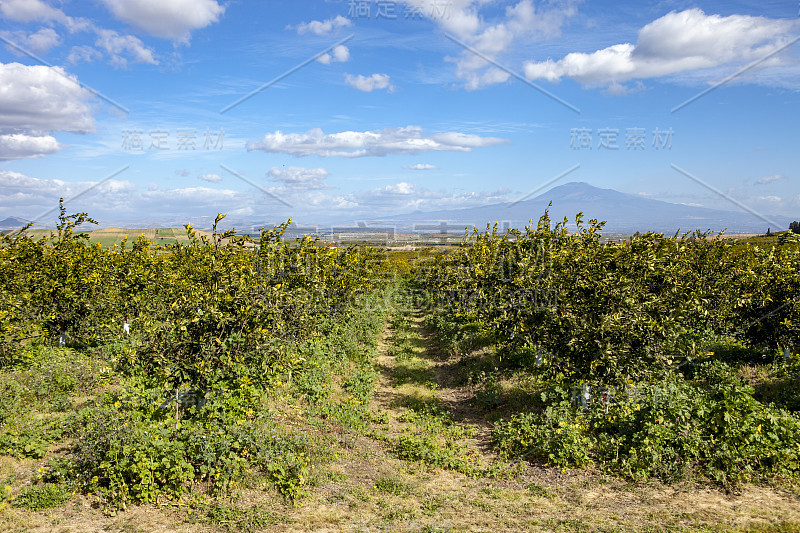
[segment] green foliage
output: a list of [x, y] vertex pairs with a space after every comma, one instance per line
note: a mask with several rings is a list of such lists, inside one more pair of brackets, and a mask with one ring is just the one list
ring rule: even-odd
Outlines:
[[784, 239], [764, 247], [737, 244], [701, 233], [669, 237], [651, 232], [621, 243], [602, 243], [599, 236], [603, 224], [591, 219], [585, 227], [580, 214], [576, 217], [577, 231], [569, 233], [566, 219], [552, 226], [547, 212], [536, 225], [499, 235], [496, 227], [468, 235], [457, 252], [438, 256], [416, 268], [416, 284], [437, 314], [428, 322], [438, 328], [444, 345], [456, 346], [464, 339], [483, 340], [475, 346], [494, 344], [505, 360], [529, 369], [539, 363], [554, 377], [560, 374], [573, 379], [619, 386], [629, 379], [651, 379], [688, 360], [706, 356], [719, 338], [737, 338], [747, 346], [760, 350], [800, 344], [800, 324], [792, 318], [800, 314], [800, 250]]
[[498, 449], [506, 456], [535, 458], [560, 466], [579, 467], [595, 463], [605, 470], [636, 479], [651, 477], [672, 481], [698, 475], [723, 485], [732, 485], [776, 475], [793, 477], [800, 473], [800, 419], [786, 411], [762, 404], [753, 398], [753, 388], [743, 384], [728, 365], [715, 362], [700, 365], [692, 382], [676, 375], [661, 382], [641, 384], [615, 395], [613, 401], [595, 402], [588, 411], [572, 405], [565, 391], [559, 390], [546, 395], [547, 406], [542, 412], [520, 414], [496, 425], [493, 436]]
[[21, 458], [42, 458], [51, 444], [60, 440], [69, 428], [69, 417], [64, 415], [72, 406], [68, 395], [91, 388], [95, 383], [94, 373], [100, 363], [69, 349], [35, 348], [27, 347], [21, 351], [17, 367], [0, 373], [0, 392], [5, 400], [0, 403], [0, 453]]
[[72, 498], [73, 494], [60, 485], [50, 484], [44, 484], [31, 487], [23, 491], [15, 497], [12, 503], [14, 507], [23, 508], [33, 511], [48, 509], [62, 506]]
[[595, 444], [594, 436], [588, 432], [589, 420], [578, 410], [572, 406], [564, 390], [556, 390], [550, 394], [553, 398], [542, 413], [525, 413], [517, 415], [507, 422], [501, 420], [493, 429], [493, 438], [499, 451], [506, 457], [521, 457], [541, 460], [562, 467], [568, 466], [585, 467], [594, 463], [591, 452]]
[[430, 466], [449, 469], [473, 476], [481, 475], [485, 469], [476, 453], [463, 443], [469, 435], [465, 428], [454, 423], [450, 415], [434, 405], [426, 404], [415, 410], [409, 410], [401, 417], [401, 421], [410, 422], [415, 426], [414, 430], [395, 439], [393, 449], [396, 455], [402, 459], [420, 462]]
[[[216, 229], [225, 216], [219, 214], [209, 235], [199, 235], [190, 224], [185, 227], [188, 243], [157, 247], [143, 237], [105, 249], [91, 244], [78, 230], [82, 224], [94, 222], [85, 214], [67, 215], [62, 202], [57, 232], [36, 241], [24, 233], [0, 237], [0, 352], [0, 390], [10, 402], [0, 403], [0, 453], [24, 457], [43, 457], [50, 444], [69, 434], [75, 444], [71, 453], [52, 463], [48, 476], [101, 496], [107, 505], [120, 507], [131, 501], [151, 502], [164, 498], [177, 498], [201, 485], [218, 494], [226, 494], [253, 473], [260, 473], [291, 501], [303, 496], [313, 446], [304, 435], [274, 422], [266, 410], [274, 393], [292, 391], [329, 417], [351, 426], [364, 425], [369, 418], [368, 404], [376, 376], [370, 361], [376, 333], [383, 322], [382, 293], [396, 270], [408, 270], [407, 264], [370, 248], [332, 248], [308, 237], [287, 243], [282, 239], [289, 222], [265, 231], [255, 240]], [[89, 391], [96, 393], [79, 412], [71, 412], [74, 396]], [[76, 350], [47, 348], [63, 334]]]

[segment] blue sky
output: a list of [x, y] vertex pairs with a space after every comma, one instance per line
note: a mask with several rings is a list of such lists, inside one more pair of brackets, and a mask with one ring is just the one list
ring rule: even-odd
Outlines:
[[[797, 133], [800, 104], [800, 6], [790, 2], [594, 2], [515, 0], [296, 1], [136, 0], [2, 0], [0, 10], [0, 215], [36, 219], [66, 197], [69, 211], [87, 211], [105, 225], [124, 221], [213, 216], [222, 211], [237, 219], [279, 221], [291, 216], [302, 222], [354, 221], [398, 213], [466, 207], [512, 200], [574, 180], [672, 202], [725, 209], [800, 216]], [[264, 85], [291, 70], [280, 82]]]

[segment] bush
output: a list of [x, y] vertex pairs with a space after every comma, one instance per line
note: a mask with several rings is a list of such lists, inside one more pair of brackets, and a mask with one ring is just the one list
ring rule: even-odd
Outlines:
[[593, 463], [591, 452], [595, 445], [595, 437], [588, 432], [588, 421], [584, 415], [570, 404], [565, 391], [558, 389], [548, 394], [543, 394], [546, 402], [549, 396], [553, 398], [542, 413], [524, 413], [515, 416], [507, 422], [502, 420], [497, 423], [493, 432], [493, 439], [500, 453], [506, 457], [521, 457], [541, 460], [560, 467], [570, 466], [583, 467]]
[[796, 476], [800, 473], [800, 419], [786, 411], [759, 403], [753, 396], [753, 389], [736, 378], [732, 369], [723, 363], [713, 362], [699, 366], [695, 382], [689, 382], [675, 376], [658, 383], [644, 384], [619, 395], [605, 413], [605, 406], [595, 404], [589, 412], [571, 405], [561, 390], [542, 412], [520, 414], [497, 424], [493, 433], [496, 446], [506, 456], [536, 458], [555, 465], [580, 467], [595, 462], [603, 469], [634, 479], [655, 477], [669, 482], [696, 474], [727, 486], [775, 475]]

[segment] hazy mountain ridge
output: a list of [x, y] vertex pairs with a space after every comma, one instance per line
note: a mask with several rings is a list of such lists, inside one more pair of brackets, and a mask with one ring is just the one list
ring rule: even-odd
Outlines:
[[583, 182], [572, 182], [554, 188], [532, 199], [514, 203], [500, 203], [474, 208], [413, 213], [376, 219], [375, 223], [430, 225], [443, 221], [450, 225], [485, 227], [488, 222], [496, 222], [513, 227], [522, 228], [532, 220], [536, 222], [547, 209], [553, 221], [560, 221], [565, 217], [574, 225], [575, 215], [582, 211], [585, 222], [592, 218], [607, 222], [604, 229], [609, 232], [626, 233], [653, 231], [672, 233], [676, 231], [692, 231], [696, 229], [718, 231], [726, 229], [730, 232], [741, 233], [764, 233], [769, 227], [774, 231], [787, 229], [792, 217], [764, 213], [769, 222], [747, 212], [721, 210], [676, 204], [624, 193], [615, 190], [598, 188]]
[[[486, 205], [478, 207], [407, 213], [373, 218], [326, 220], [314, 221], [307, 217], [293, 223], [290, 233], [395, 231], [402, 232], [439, 233], [462, 233], [465, 227], [485, 228], [488, 223], [498, 222], [503, 227], [524, 228], [531, 220], [535, 223], [547, 209], [553, 222], [567, 218], [573, 228], [576, 213], [583, 212], [585, 222], [592, 218], [607, 222], [603, 230], [609, 233], [628, 234], [650, 231], [669, 233], [680, 231], [708, 230], [715, 231], [726, 230], [731, 233], [765, 233], [769, 227], [773, 231], [786, 230], [791, 221], [800, 218], [764, 213], [762, 218], [742, 210], [720, 210], [672, 203], [593, 186], [584, 182], [571, 182], [556, 187], [529, 200]], [[186, 217], [169, 216], [165, 217], [130, 220], [103, 221], [97, 226], [86, 226], [82, 229], [115, 227], [134, 228], [156, 228], [181, 227], [189, 222], [199, 229], [209, 229], [213, 223], [214, 216], [200, 216]], [[228, 217], [219, 224], [222, 229], [234, 227], [241, 232], [257, 233], [260, 227], [269, 228], [285, 220], [266, 220], [265, 216]], [[28, 221], [20, 217], [9, 217], [0, 222], [0, 229], [14, 229], [24, 226]], [[35, 228], [52, 228], [37, 223]]]

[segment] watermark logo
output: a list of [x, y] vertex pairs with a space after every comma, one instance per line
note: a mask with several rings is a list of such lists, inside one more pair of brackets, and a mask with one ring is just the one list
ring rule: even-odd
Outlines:
[[[588, 128], [572, 128], [570, 134], [570, 147], [574, 150], [608, 150], [613, 151], [621, 149], [620, 128], [602, 128], [595, 130]], [[656, 127], [650, 132], [644, 128], [635, 127], [624, 129], [624, 145], [626, 150], [646, 150], [648, 146], [656, 150], [672, 150], [674, 131], [671, 127], [665, 130]]]
[[416, 6], [408, 5], [404, 2], [389, 0], [350, 0], [348, 6], [348, 18], [355, 19], [396, 20], [401, 18], [405, 20], [422, 20], [426, 19], [435, 20], [444, 20], [450, 18], [453, 5], [453, 0], [431, 0], [423, 6]]
[[122, 132], [121, 148], [125, 151], [166, 151], [170, 150], [187, 151], [202, 149], [207, 151], [222, 150], [224, 146], [225, 130], [214, 131], [207, 129], [202, 135], [193, 129], [178, 130], [173, 133], [167, 130], [150, 130], [146, 132], [142, 130], [129, 129]]

